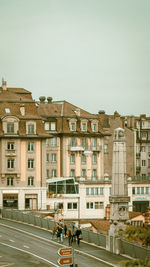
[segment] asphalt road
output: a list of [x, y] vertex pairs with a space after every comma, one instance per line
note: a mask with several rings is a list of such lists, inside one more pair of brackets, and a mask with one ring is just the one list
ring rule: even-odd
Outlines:
[[[68, 241], [66, 238], [62, 244], [58, 244], [57, 240], [51, 240], [51, 234], [49, 231], [34, 227], [30, 225], [22, 224], [7, 220], [2, 219], [0, 222], [0, 267], [5, 266], [14, 266], [18, 267], [31, 266], [43, 266], [41, 267], [52, 266], [59, 267], [58, 260], [60, 258], [58, 254], [58, 250], [63, 247], [68, 247]], [[80, 247], [77, 246], [77, 244], [73, 244], [74, 254], [74, 263], [78, 264], [78, 267], [92, 266], [93, 267], [105, 267], [112, 266], [110, 267], [120, 266], [120, 260], [127, 260], [127, 258], [121, 256], [115, 255], [98, 247], [94, 246], [81, 242]]]

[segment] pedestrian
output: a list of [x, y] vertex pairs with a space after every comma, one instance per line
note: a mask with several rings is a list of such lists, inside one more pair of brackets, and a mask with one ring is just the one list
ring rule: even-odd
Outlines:
[[52, 239], [55, 239], [56, 229], [56, 227], [54, 227], [52, 231]]
[[64, 224], [64, 232], [65, 238], [67, 235], [67, 226], [68, 225]]
[[72, 236], [72, 242], [75, 242], [76, 244], [76, 235], [75, 226], [73, 224], [72, 231], [73, 235]]
[[58, 223], [57, 228], [57, 240], [59, 243], [60, 239], [60, 233], [61, 235], [60, 225]]
[[82, 232], [79, 226], [76, 231], [77, 241], [78, 247], [80, 244], [81, 236]]
[[68, 239], [68, 243], [70, 247], [72, 244], [72, 238], [73, 234], [71, 228], [72, 227], [69, 227], [67, 233]]

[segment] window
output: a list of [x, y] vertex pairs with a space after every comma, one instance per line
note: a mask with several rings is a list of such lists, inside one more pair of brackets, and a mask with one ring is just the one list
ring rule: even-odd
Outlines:
[[75, 175], [75, 170], [73, 169], [71, 169], [70, 174], [71, 177], [74, 177]]
[[56, 162], [56, 153], [52, 153], [51, 156], [51, 162]]
[[97, 171], [98, 170], [94, 169], [92, 171], [92, 178], [95, 179], [97, 178]]
[[8, 159], [7, 164], [8, 169], [13, 169], [14, 167], [14, 159]]
[[81, 174], [82, 177], [86, 177], [86, 169], [82, 169]]
[[81, 124], [81, 130], [83, 131], [87, 131], [87, 122], [86, 124], [85, 122]]
[[76, 126], [75, 122], [71, 122], [70, 125], [70, 129], [71, 131], [75, 131], [76, 130]]
[[146, 166], [146, 160], [142, 160], [142, 166]]
[[8, 115], [10, 113], [10, 109], [9, 108], [5, 108], [5, 111]]
[[108, 153], [108, 144], [104, 144], [104, 153]]
[[47, 137], [46, 142], [46, 147], [50, 146], [49, 145], [49, 139]]
[[93, 132], [97, 132], [97, 124], [96, 123], [92, 123], [92, 130]]
[[56, 122], [51, 122], [50, 125], [50, 130], [52, 131], [56, 131]]
[[86, 195], [89, 195], [89, 188], [86, 188]]
[[144, 146], [142, 146], [141, 149], [142, 152], [146, 152], [146, 147]]
[[144, 187], [141, 187], [141, 194], [144, 194]]
[[91, 141], [92, 148], [95, 148], [97, 145], [97, 139], [96, 138], [92, 138]]
[[10, 150], [14, 150], [14, 142], [8, 142], [7, 145], [7, 149]]
[[70, 156], [70, 163], [73, 164], [75, 163], [75, 154], [72, 153]]
[[140, 194], [140, 187], [137, 187], [137, 194]]
[[150, 152], [150, 146], [148, 146], [148, 152]]
[[34, 134], [34, 124], [28, 124], [28, 134]]
[[56, 177], [56, 169], [52, 169], [51, 173], [51, 177]]
[[57, 146], [57, 139], [58, 138], [55, 137], [51, 138], [51, 146]]
[[8, 178], [7, 179], [7, 186], [13, 186], [14, 182], [14, 178], [10, 177]]
[[34, 142], [28, 142], [28, 151], [34, 151]]
[[47, 130], [49, 130], [49, 123], [47, 122], [45, 122], [44, 126], [45, 130], [49, 131]]
[[33, 186], [34, 184], [34, 177], [28, 177], [28, 186]]
[[141, 135], [142, 140], [146, 140], [147, 138], [147, 133], [145, 132], [144, 131]]
[[132, 190], [132, 194], [135, 195], [135, 187], [133, 187]]
[[150, 127], [150, 121], [148, 121], [148, 127]]
[[86, 164], [86, 157], [82, 152], [81, 158], [81, 162], [82, 164]]
[[89, 209], [93, 209], [93, 202], [87, 202], [86, 204], [86, 208]]
[[77, 203], [75, 202], [73, 203], [67, 203], [67, 208], [70, 209], [77, 209]]
[[92, 158], [92, 163], [97, 163], [97, 154], [93, 153]]
[[91, 188], [91, 195], [94, 195], [94, 188]]
[[46, 157], [46, 162], [49, 162], [49, 154], [47, 152]]
[[8, 123], [7, 126], [7, 133], [14, 133], [14, 124], [12, 123]]
[[148, 168], [150, 168], [150, 159], [148, 159]]
[[29, 169], [33, 169], [34, 167], [34, 160], [32, 159], [28, 159], [28, 167]]
[[98, 188], [95, 188], [95, 195], [98, 195]]
[[88, 139], [86, 138], [82, 138], [81, 141], [81, 146], [86, 149], [88, 149]]
[[104, 203], [102, 202], [95, 202], [95, 209], [103, 209], [104, 207]]
[[69, 141], [69, 143], [71, 147], [75, 147], [76, 145], [76, 139], [74, 138], [70, 138]]
[[104, 195], [104, 188], [102, 187], [100, 187], [100, 195]]
[[145, 193], [148, 194], [149, 194], [149, 187], [146, 187], [145, 189]]
[[48, 180], [49, 176], [49, 169], [47, 169], [46, 172], [46, 177]]

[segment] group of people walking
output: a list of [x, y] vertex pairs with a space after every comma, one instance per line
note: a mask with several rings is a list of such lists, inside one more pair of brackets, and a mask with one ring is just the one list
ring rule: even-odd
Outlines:
[[64, 224], [57, 223], [56, 227], [54, 227], [52, 235], [52, 239], [54, 239], [56, 235], [57, 239], [57, 241], [61, 242], [62, 244], [63, 242], [63, 238], [66, 237], [64, 238], [68, 237], [68, 245], [71, 246], [73, 242], [76, 243], [76, 240], [79, 247], [80, 243], [82, 232], [79, 226], [76, 230], [75, 225], [67, 227], [67, 226], [68, 225]]

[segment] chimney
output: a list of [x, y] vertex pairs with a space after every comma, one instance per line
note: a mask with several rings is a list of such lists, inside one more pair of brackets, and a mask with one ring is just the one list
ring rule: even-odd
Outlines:
[[49, 104], [52, 103], [52, 97], [47, 97], [47, 101]]
[[104, 110], [100, 110], [99, 109], [98, 114], [105, 114], [105, 111]]
[[39, 96], [40, 103], [45, 103], [45, 98], [46, 100], [45, 96], [41, 96], [40, 98]]
[[7, 82], [3, 80], [5, 79], [3, 77], [2, 79], [2, 88], [5, 92], [7, 89]]

